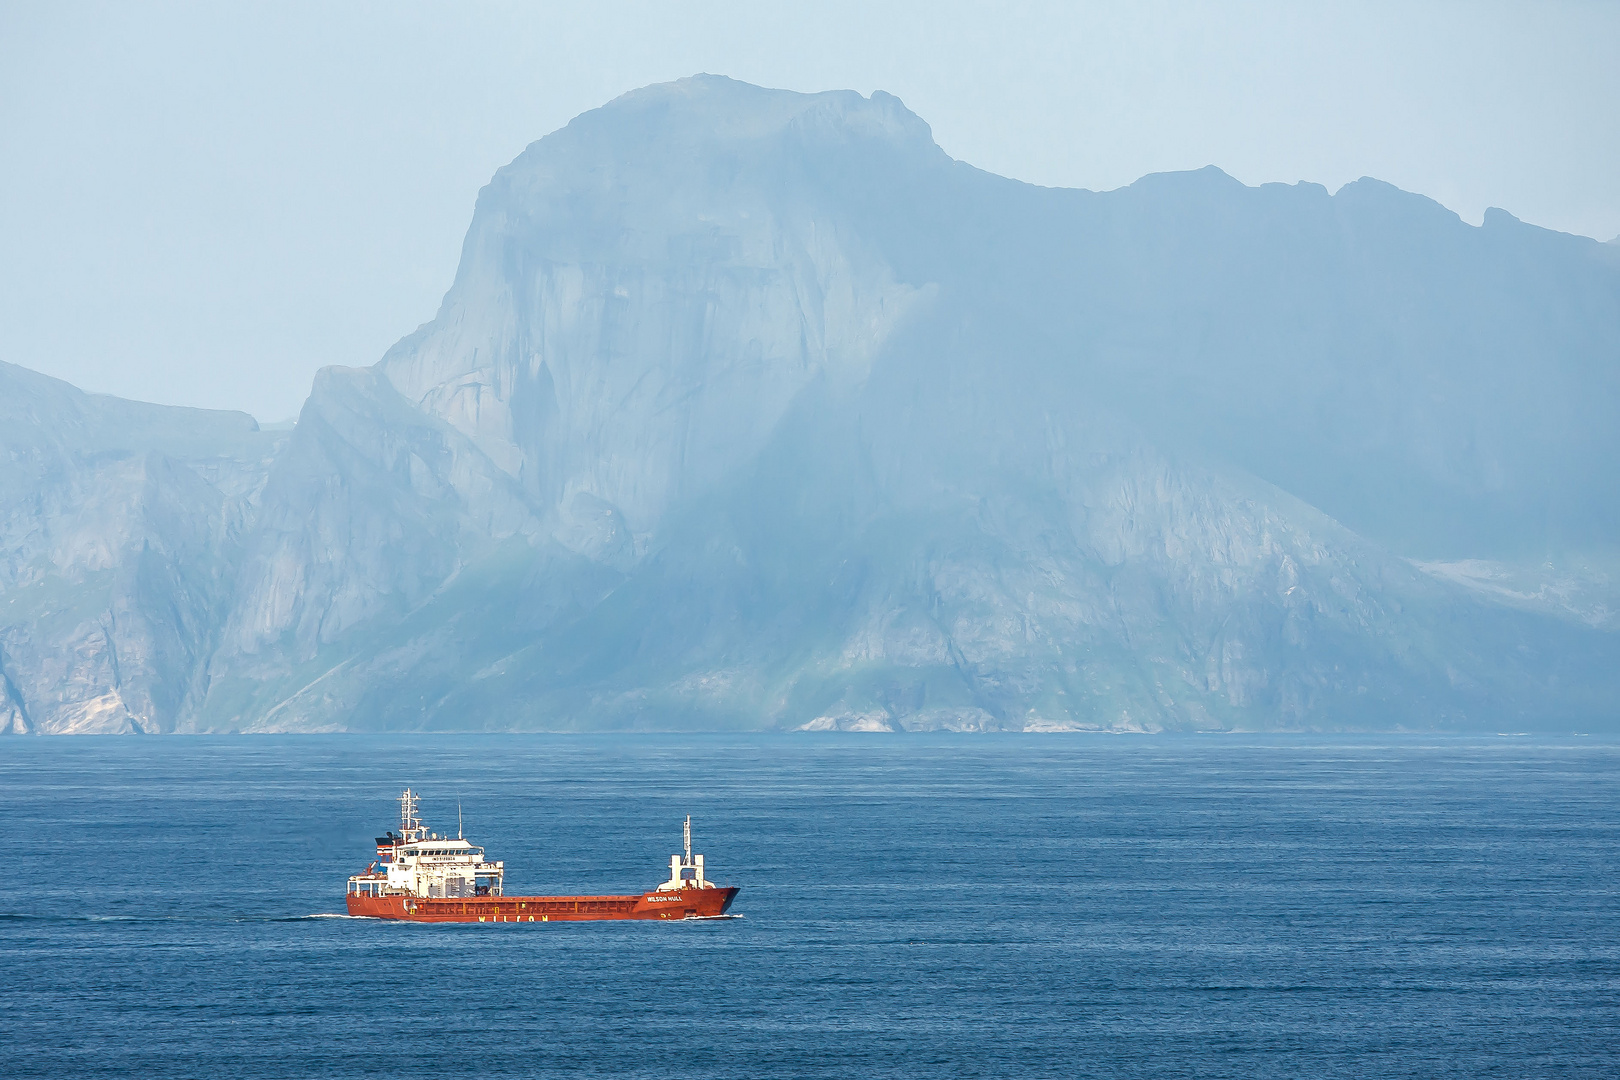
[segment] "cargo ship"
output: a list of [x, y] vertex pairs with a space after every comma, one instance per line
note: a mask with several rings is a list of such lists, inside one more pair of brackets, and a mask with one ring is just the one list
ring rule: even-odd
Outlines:
[[400, 797], [400, 828], [376, 839], [377, 858], [365, 871], [348, 878], [346, 904], [350, 916], [423, 922], [534, 923], [598, 920], [715, 918], [727, 914], [739, 888], [718, 886], [705, 879], [704, 855], [692, 853], [690, 815], [685, 822], [685, 852], [670, 856], [670, 878], [651, 891], [630, 895], [514, 896], [504, 895], [504, 862], [487, 860], [484, 849], [467, 841], [460, 832], [454, 840], [426, 830], [418, 814], [419, 795], [407, 788]]

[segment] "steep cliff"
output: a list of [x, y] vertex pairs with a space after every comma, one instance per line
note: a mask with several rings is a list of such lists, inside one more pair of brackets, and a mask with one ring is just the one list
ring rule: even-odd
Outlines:
[[48, 733], [171, 731], [195, 703], [201, 666], [217, 645], [219, 625], [229, 610], [238, 538], [252, 526], [257, 498], [282, 435], [262, 432], [247, 415], [155, 406], [81, 393], [65, 383], [0, 363], [0, 443], [7, 465], [0, 473], [0, 731]]

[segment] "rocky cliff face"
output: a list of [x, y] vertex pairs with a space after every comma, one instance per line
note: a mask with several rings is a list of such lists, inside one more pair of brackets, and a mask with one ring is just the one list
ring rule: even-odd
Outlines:
[[[1533, 229], [1497, 213], [1475, 230], [1433, 203], [1379, 184], [1245, 188], [1216, 171], [1153, 177], [1107, 194], [1029, 188], [948, 160], [919, 119], [886, 95], [795, 95], [704, 77], [632, 93], [531, 146], [482, 191], [456, 280], [438, 315], [367, 370], [324, 371], [284, 447], [249, 432], [210, 435], [230, 452], [127, 451], [115, 470], [32, 466], [5, 506], [54, 490], [53, 537], [77, 511], [110, 556], [60, 563], [96, 617], [15, 619], [1, 641], [0, 715], [19, 728], [96, 726], [107, 686], [132, 686], [106, 714], [137, 729], [744, 727], [1007, 730], [1409, 727], [1604, 723], [1620, 652], [1591, 571], [1556, 605], [1509, 600], [1457, 566], [1513, 567], [1514, 583], [1572, 552], [1606, 567], [1620, 527], [1620, 270], [1601, 244]], [[26, 527], [7, 534], [16, 565], [38, 563]], [[119, 681], [112, 658], [151, 674]], [[104, 561], [121, 585], [89, 585]]]
[[6, 461], [0, 487], [0, 731], [51, 733], [157, 732], [173, 729], [198, 700], [200, 666], [217, 646], [218, 628], [230, 606], [236, 547], [253, 524], [259, 493], [281, 437], [262, 432], [248, 415], [161, 407], [84, 394], [58, 381], [0, 363], [0, 442]]

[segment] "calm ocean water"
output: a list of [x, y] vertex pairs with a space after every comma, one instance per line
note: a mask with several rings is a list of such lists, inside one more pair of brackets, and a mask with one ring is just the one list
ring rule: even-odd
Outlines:
[[[1587, 740], [1392, 741], [1049, 737], [310, 737], [9, 739], [0, 743], [0, 812], [9, 849], [0, 919], [0, 1037], [12, 1077], [1172, 1077], [1571, 1077], [1620, 1076], [1620, 744]], [[508, 892], [640, 891], [663, 879], [686, 812], [716, 881], [743, 886], [731, 921], [420, 927], [316, 916], [341, 912], [345, 877], [371, 861], [370, 839], [396, 823], [399, 788], [418, 787], [429, 827], [454, 833], [459, 797], [469, 837], [508, 862]]]

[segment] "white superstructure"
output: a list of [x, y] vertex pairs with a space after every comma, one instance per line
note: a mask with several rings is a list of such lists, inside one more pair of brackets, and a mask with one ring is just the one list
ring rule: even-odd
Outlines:
[[408, 788], [400, 795], [401, 813], [400, 832], [377, 838], [377, 859], [366, 872], [348, 878], [349, 894], [377, 896], [396, 895], [426, 898], [499, 896], [503, 894], [504, 862], [486, 860], [484, 849], [459, 837], [453, 839], [429, 832], [422, 824], [418, 815], [418, 796]]
[[671, 878], [659, 885], [656, 891], [667, 892], [693, 888], [707, 889], [716, 887], [704, 878], [704, 856], [700, 854], [694, 855], [692, 851], [691, 830], [691, 817], [687, 816], [684, 827], [684, 854], [675, 854], [670, 857]]

